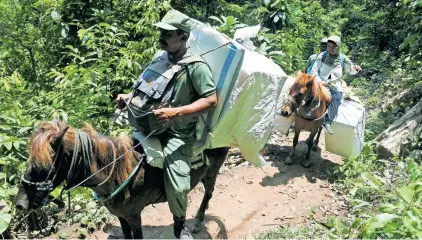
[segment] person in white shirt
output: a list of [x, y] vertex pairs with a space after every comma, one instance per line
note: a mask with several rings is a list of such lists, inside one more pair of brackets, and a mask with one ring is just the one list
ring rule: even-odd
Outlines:
[[316, 75], [315, 79], [323, 82], [323, 84], [329, 88], [333, 100], [329, 103], [328, 110], [325, 121], [323, 125], [324, 129], [329, 133], [332, 134], [331, 125], [338, 113], [338, 109], [340, 105], [343, 93], [342, 82], [343, 71], [352, 75], [362, 71], [361, 67], [352, 63], [352, 61], [346, 56], [340, 53], [340, 48], [341, 42], [340, 37], [334, 35], [328, 38], [327, 43], [327, 51], [320, 53], [316, 59], [311, 71], [311, 75]]

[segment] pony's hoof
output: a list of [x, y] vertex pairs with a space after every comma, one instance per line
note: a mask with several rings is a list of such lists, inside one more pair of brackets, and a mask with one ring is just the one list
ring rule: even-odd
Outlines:
[[291, 165], [293, 162], [292, 158], [290, 156], [288, 157], [284, 160], [284, 163], [287, 165]]
[[311, 165], [311, 161], [310, 160], [306, 160], [302, 162], [302, 166], [306, 168], [309, 168]]
[[192, 231], [193, 233], [197, 233], [200, 232], [200, 231], [202, 227], [202, 222], [198, 221], [200, 220], [195, 220], [194, 227], [193, 225]]

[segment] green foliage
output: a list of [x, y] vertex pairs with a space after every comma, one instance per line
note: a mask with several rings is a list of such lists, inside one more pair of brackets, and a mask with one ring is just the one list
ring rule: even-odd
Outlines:
[[340, 239], [347, 238], [382, 239], [421, 238], [422, 230], [421, 226], [422, 222], [421, 206], [422, 198], [422, 168], [417, 162], [422, 159], [394, 159], [390, 161], [377, 159], [370, 146], [365, 146], [364, 150], [358, 158], [348, 159], [345, 164], [339, 167], [336, 172], [337, 179], [335, 183], [335, 188], [339, 194], [344, 194], [349, 204], [349, 214], [344, 217], [331, 217], [322, 222], [311, 218], [307, 228], [281, 228], [259, 236], [260, 239], [277, 238], [323, 238]]
[[216, 27], [219, 32], [224, 33], [229, 36], [232, 37], [233, 37], [234, 33], [235, 33], [236, 29], [241, 28], [247, 26], [244, 24], [240, 24], [237, 18], [236, 18], [232, 16], [222, 16], [219, 18], [215, 16], [211, 16], [208, 18], [214, 20], [220, 24], [216, 26]]
[[[307, 58], [318, 51], [319, 39], [334, 34], [341, 35], [343, 44], [341, 50], [364, 68], [364, 74], [357, 77], [347, 77], [347, 81], [364, 101], [368, 114], [365, 138], [372, 140], [418, 101], [422, 96], [404, 93], [421, 83], [421, 58], [422, 6], [419, 0], [388, 1], [360, 0], [337, 1], [263, 0], [244, 1], [236, 0], [197, 0], [134, 1], [112, 0], [0, 0], [0, 148], [0, 200], [13, 207], [13, 201], [27, 157], [26, 151], [30, 134], [41, 121], [50, 120], [57, 114], [78, 128], [85, 122], [89, 122], [101, 132], [108, 128], [115, 106], [114, 99], [118, 93], [126, 92], [157, 50], [158, 31], [152, 26], [171, 6], [203, 22], [208, 22], [222, 32], [231, 37], [239, 27], [261, 24], [262, 30], [254, 41], [258, 52], [271, 58], [290, 74], [304, 68]], [[347, 196], [350, 210], [349, 215], [342, 219], [331, 218], [322, 223], [312, 219], [312, 226], [308, 230], [284, 228], [273, 232], [265, 237], [302, 238], [314, 238], [318, 236], [329, 238], [420, 238], [420, 195], [421, 127], [414, 135], [406, 140], [406, 151], [414, 160], [393, 159], [389, 161], [379, 160], [370, 146], [365, 146], [361, 156], [347, 160], [337, 171], [336, 189]], [[76, 199], [75, 220], [82, 223], [81, 238], [101, 225], [97, 220], [112, 221], [104, 209], [89, 201], [89, 191], [79, 190], [72, 193]], [[0, 234], [9, 226], [11, 210], [7, 209], [0, 212]], [[50, 214], [63, 221], [68, 220], [61, 210], [56, 209]], [[125, 126], [110, 132], [115, 135], [125, 131]], [[91, 209], [87, 216], [80, 210]]]

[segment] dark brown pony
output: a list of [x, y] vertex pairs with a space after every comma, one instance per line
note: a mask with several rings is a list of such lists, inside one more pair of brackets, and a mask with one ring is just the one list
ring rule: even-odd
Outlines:
[[[126, 187], [114, 197], [104, 202], [109, 211], [119, 219], [125, 238], [142, 238], [141, 212], [147, 205], [166, 201], [162, 169], [152, 167], [143, 161], [145, 156], [142, 148], [136, 148], [136, 152], [130, 150], [134, 144], [129, 136], [113, 138], [99, 135], [89, 124], [82, 130], [78, 130], [57, 119], [50, 122], [44, 122], [32, 135], [29, 148], [29, 160], [27, 168], [22, 180], [22, 185], [16, 198], [16, 207], [26, 210], [39, 208], [53, 189], [65, 181], [68, 189], [76, 185], [127, 152], [123, 157], [88, 180], [82, 186], [89, 187], [101, 196], [108, 196], [127, 179], [130, 174], [135, 170], [135, 174]], [[205, 194], [197, 215], [193, 232], [199, 232], [205, 215], [205, 211], [212, 196], [218, 172], [228, 154], [228, 148], [209, 149], [204, 152], [209, 159], [209, 166], [205, 165], [195, 170], [191, 170], [191, 189], [202, 180], [205, 188]], [[137, 168], [138, 164], [142, 167]]]
[[[327, 110], [327, 103], [331, 102], [331, 97], [327, 88], [319, 81], [315, 80], [315, 77], [302, 72], [298, 70], [295, 81], [291, 88], [288, 96], [285, 100], [281, 109], [281, 114], [286, 117], [290, 116], [294, 112], [296, 113], [295, 122], [295, 133], [293, 141], [293, 147], [289, 157], [285, 160], [285, 164], [291, 164], [293, 160], [292, 159], [295, 153], [295, 148], [298, 142], [299, 135], [302, 130], [310, 131], [309, 137], [306, 141], [308, 145], [308, 149], [306, 159], [301, 162], [304, 167], [308, 167], [311, 165], [310, 156], [311, 148], [316, 150]], [[314, 143], [315, 134], [319, 134], [318, 135]]]

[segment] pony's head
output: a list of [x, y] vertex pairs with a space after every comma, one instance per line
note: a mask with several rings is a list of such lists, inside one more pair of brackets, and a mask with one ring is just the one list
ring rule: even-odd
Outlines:
[[68, 129], [70, 127], [56, 117], [53, 121], [41, 123], [40, 127], [32, 134], [29, 146], [29, 158], [26, 170], [22, 178], [22, 185], [16, 197], [16, 206], [21, 209], [36, 208], [40, 207], [45, 199], [53, 189], [65, 180], [65, 174], [59, 171], [64, 171], [64, 168], [59, 166], [59, 164], [65, 165], [64, 159], [68, 153], [65, 151], [63, 142], [66, 141], [74, 130]]
[[[24, 210], [40, 207], [53, 189], [65, 181], [68, 188], [81, 184], [82, 186], [97, 187], [107, 179], [107, 183], [102, 190], [106, 192], [125, 181], [133, 170], [140, 158], [140, 154], [136, 152], [129, 154], [125, 154], [132, 148], [132, 139], [128, 136], [123, 136], [112, 138], [98, 134], [92, 126], [88, 124], [81, 130], [71, 127], [64, 122], [57, 119], [52, 120], [54, 121], [41, 123], [40, 127], [34, 132], [30, 140], [29, 149], [29, 158], [27, 168], [22, 178], [22, 185], [16, 198], [16, 206]], [[119, 155], [119, 162], [110, 166], [109, 163], [114, 161]], [[95, 172], [95, 176], [90, 176]]]
[[291, 87], [288, 95], [283, 104], [281, 108], [281, 114], [286, 117], [290, 116], [302, 103], [305, 99], [305, 97], [311, 95], [314, 84], [315, 76], [309, 75], [299, 70], [296, 74], [295, 82]]

